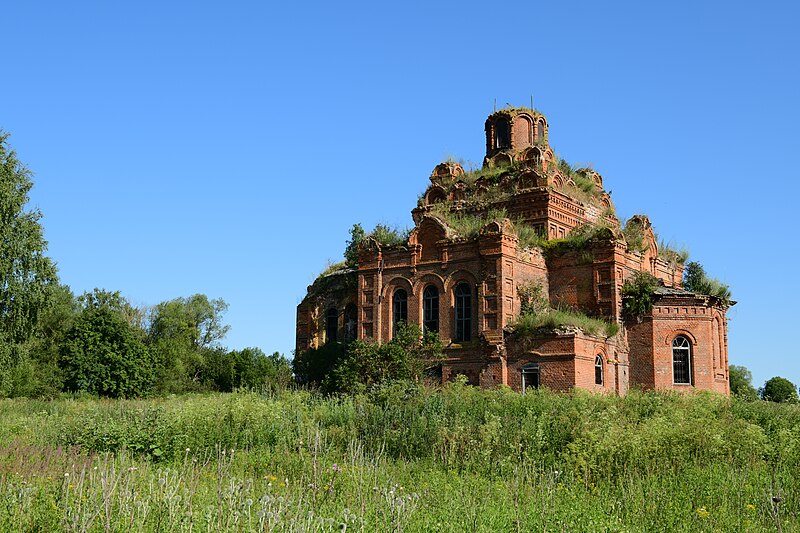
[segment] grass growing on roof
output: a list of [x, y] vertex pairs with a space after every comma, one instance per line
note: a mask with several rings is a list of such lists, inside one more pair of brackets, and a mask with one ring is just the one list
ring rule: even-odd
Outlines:
[[590, 335], [600, 337], [610, 337], [618, 333], [619, 325], [615, 322], [609, 322], [601, 319], [590, 317], [580, 312], [566, 308], [561, 309], [552, 309], [536, 314], [530, 313], [520, 315], [513, 324], [514, 333], [524, 338], [535, 336], [545, 330], [554, 330], [569, 327], [576, 328]]

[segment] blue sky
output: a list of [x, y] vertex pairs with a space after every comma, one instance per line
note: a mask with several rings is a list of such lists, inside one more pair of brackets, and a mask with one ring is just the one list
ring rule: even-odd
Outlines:
[[3, 79], [0, 85], [0, 128], [12, 133], [11, 144], [36, 175], [31, 202], [42, 210], [50, 254], [58, 263], [61, 279], [77, 293], [97, 287], [119, 291], [141, 306], [199, 292], [228, 301], [229, 348], [253, 346], [290, 355], [294, 342], [295, 307], [327, 260], [339, 261], [352, 223], [411, 225], [410, 211], [434, 166], [450, 155], [479, 163], [484, 151], [483, 123], [494, 103], [535, 106], [548, 116], [552, 148], [570, 162], [589, 163], [602, 174], [622, 218], [645, 212], [663, 238], [686, 247], [708, 272], [731, 285], [737, 304], [729, 313], [729, 361], [751, 368], [756, 386], [776, 374], [800, 383], [800, 356], [794, 337], [800, 293], [796, 220], [800, 195], [800, 174], [795, 158], [800, 147], [798, 8], [795, 2], [508, 2], [344, 3], [322, 2], [15, 2], [3, 7]]

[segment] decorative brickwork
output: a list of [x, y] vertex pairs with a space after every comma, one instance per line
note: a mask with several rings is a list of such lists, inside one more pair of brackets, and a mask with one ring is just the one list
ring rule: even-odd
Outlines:
[[[409, 323], [437, 327], [447, 355], [440, 372], [444, 382], [463, 374], [471, 384], [487, 387], [506, 385], [516, 390], [539, 385], [557, 390], [582, 389], [623, 394], [631, 387], [682, 390], [704, 389], [729, 394], [726, 304], [713, 297], [691, 293], [681, 288], [683, 264], [659, 259], [658, 246], [648, 218], [639, 214], [631, 220], [642, 240], [637, 249], [626, 241], [600, 174], [590, 169], [574, 169], [557, 160], [548, 142], [548, 124], [544, 116], [530, 109], [516, 108], [492, 113], [485, 123], [487, 153], [482, 171], [466, 172], [459, 164], [447, 161], [434, 167], [430, 185], [411, 214], [416, 225], [404, 246], [383, 246], [371, 238], [361, 244], [357, 268], [340, 270], [317, 279], [297, 309], [297, 351], [354, 338], [389, 341], [399, 312]], [[613, 337], [593, 336], [574, 327], [558, 327], [521, 338], [511, 327], [521, 312], [520, 288], [534, 282], [553, 307], [570, 308], [621, 326]], [[651, 314], [623, 321], [621, 285], [639, 271], [654, 275], [660, 282]], [[567, 239], [575, 229], [587, 227], [604, 228], [578, 244]], [[465, 220], [483, 219], [479, 233], [459, 226]], [[531, 242], [532, 229], [540, 234]]]

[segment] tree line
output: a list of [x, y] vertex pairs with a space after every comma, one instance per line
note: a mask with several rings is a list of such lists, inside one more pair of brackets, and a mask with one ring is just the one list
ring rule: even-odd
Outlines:
[[168, 300], [149, 308], [137, 307], [117, 291], [96, 289], [78, 296], [59, 281], [55, 264], [46, 254], [47, 245], [40, 222], [42, 215], [38, 209], [28, 209], [29, 193], [33, 185], [31, 172], [22, 164], [8, 144], [8, 134], [0, 131], [0, 396], [52, 396], [62, 392], [81, 392], [112, 397], [126, 397], [208, 390], [230, 391], [238, 387], [285, 387], [293, 380], [291, 367], [287, 359], [277, 352], [267, 356], [260, 348], [229, 350], [220, 344], [230, 328], [222, 321], [228, 305], [221, 299], [210, 299], [202, 293]]
[[[268, 355], [258, 348], [227, 350], [221, 343], [230, 328], [222, 320], [228, 305], [221, 299], [210, 299], [203, 294], [175, 298], [150, 307], [136, 307], [118, 292], [98, 289], [77, 296], [59, 280], [54, 262], [45, 254], [47, 245], [40, 222], [42, 215], [38, 209], [27, 209], [33, 176], [8, 145], [8, 134], [0, 130], [0, 397], [25, 396], [51, 397], [62, 392], [80, 392], [111, 397], [129, 397], [197, 391], [230, 391], [236, 388], [284, 388], [295, 382], [330, 392], [355, 392], [387, 380], [422, 381], [428, 375], [435, 375], [443, 349], [436, 335], [423, 335], [417, 326], [404, 325], [386, 345], [356, 340], [346, 345], [331, 343], [296, 355], [291, 364], [280, 352]], [[798, 388], [786, 378], [774, 377], [757, 390], [753, 387], [751, 374], [745, 367], [730, 365], [731, 394], [742, 398], [789, 402], [798, 402]], [[360, 225], [354, 225], [345, 252], [346, 266], [356, 266], [358, 245], [366, 236]], [[380, 225], [369, 235], [379, 239], [400, 240], [399, 233]], [[703, 282], [707, 278], [700, 267], [687, 269], [687, 284], [693, 279]]]

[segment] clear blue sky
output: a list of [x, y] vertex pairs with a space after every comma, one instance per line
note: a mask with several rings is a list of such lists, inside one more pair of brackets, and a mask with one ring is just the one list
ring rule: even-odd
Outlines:
[[62, 281], [78, 293], [97, 287], [120, 291], [136, 304], [150, 304], [199, 292], [228, 301], [229, 348], [256, 346], [290, 355], [294, 342], [295, 307], [327, 260], [339, 260], [352, 223], [411, 225], [410, 212], [433, 167], [449, 155], [480, 162], [484, 152], [483, 121], [494, 105], [534, 103], [549, 118], [551, 146], [570, 162], [590, 163], [602, 173], [621, 217], [648, 213], [661, 237], [686, 246], [708, 272], [730, 284], [738, 304], [730, 311], [729, 361], [751, 368], [756, 386], [776, 374], [800, 383], [800, 352], [796, 340], [800, 286], [797, 275], [800, 123], [798, 12], [797, 2], [507, 2], [394, 2], [14, 2], [3, 5], [3, 57], [0, 87], [0, 127], [12, 133], [11, 144], [36, 175], [32, 203], [42, 209], [50, 255], [57, 261]]

